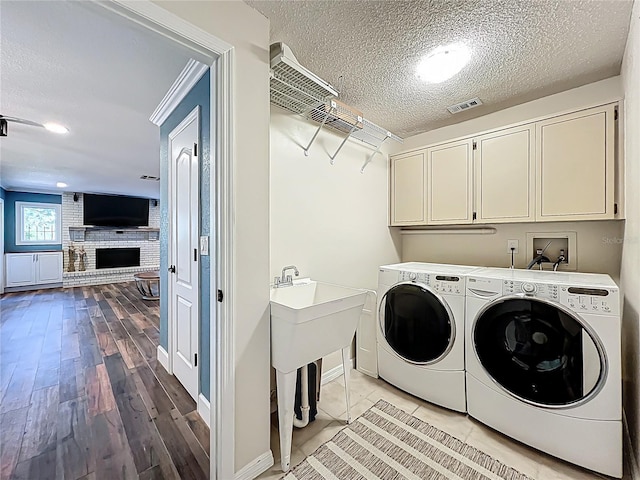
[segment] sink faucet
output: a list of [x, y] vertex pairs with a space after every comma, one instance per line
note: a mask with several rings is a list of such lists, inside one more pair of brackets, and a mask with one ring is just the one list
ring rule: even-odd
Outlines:
[[286, 266], [282, 269], [281, 277], [275, 277], [274, 281], [274, 285], [276, 288], [288, 286], [293, 286], [293, 280], [291, 275], [286, 275], [287, 270], [293, 270], [296, 277], [299, 276], [299, 272], [296, 266], [292, 265]]

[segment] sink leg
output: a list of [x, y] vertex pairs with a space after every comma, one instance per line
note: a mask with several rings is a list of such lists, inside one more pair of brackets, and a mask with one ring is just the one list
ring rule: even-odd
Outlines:
[[347, 419], [347, 424], [351, 424], [350, 403], [350, 371], [351, 367], [350, 350], [351, 350], [350, 345], [342, 349], [343, 371], [345, 388], [346, 410]]
[[281, 458], [281, 466], [283, 472], [287, 472], [290, 467], [290, 463], [292, 439], [295, 392], [297, 375], [297, 371], [286, 373], [276, 370], [276, 374], [278, 405], [279, 431]]

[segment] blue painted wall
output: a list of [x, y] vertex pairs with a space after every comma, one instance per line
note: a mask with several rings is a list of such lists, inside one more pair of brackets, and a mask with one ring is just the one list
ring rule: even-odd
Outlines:
[[5, 209], [5, 253], [14, 253], [34, 251], [53, 250], [62, 250], [62, 244], [32, 245], [16, 245], [16, 225], [15, 202], [20, 201], [29, 202], [62, 204], [62, 195], [56, 195], [31, 193], [8, 191], [4, 191]]
[[[168, 176], [169, 168], [168, 145], [168, 135], [196, 106], [200, 105], [200, 170], [200, 235], [210, 235], [210, 186], [209, 182], [210, 168], [210, 75], [208, 71], [198, 82], [160, 128], [161, 141], [160, 154], [160, 170], [161, 174], [160, 197], [161, 218], [160, 233], [160, 295], [160, 343], [166, 350], [168, 346], [168, 241], [169, 223], [168, 212]], [[208, 400], [210, 395], [210, 260], [210, 256], [200, 256], [200, 263], [200, 365], [200, 390]]]
[[0, 189], [0, 199], [5, 199], [6, 192], [1, 186]]

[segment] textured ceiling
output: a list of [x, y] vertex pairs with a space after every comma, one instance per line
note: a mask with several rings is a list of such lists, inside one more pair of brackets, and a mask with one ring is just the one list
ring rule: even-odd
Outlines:
[[[330, 1], [250, 0], [249, 4], [271, 20], [271, 42], [282, 41], [289, 45], [301, 64], [338, 88], [342, 100], [363, 112], [365, 118], [403, 137], [409, 136], [461, 121], [619, 74], [629, 26], [632, 1], [555, 0], [373, 1], [349, 0]], [[440, 84], [426, 84], [415, 78], [415, 67], [422, 57], [436, 47], [456, 42], [464, 42], [472, 51], [471, 61], [458, 75]], [[452, 116], [445, 107], [470, 99], [479, 96], [485, 105]]]
[[71, 132], [63, 137], [40, 128], [8, 123], [9, 136], [0, 138], [0, 183], [5, 188], [38, 191], [56, 190], [55, 183], [61, 180], [70, 186], [63, 190], [128, 194], [156, 198], [160, 195], [158, 182], [140, 180], [142, 174], [159, 176], [159, 130], [148, 119], [190, 57], [189, 52], [158, 35], [126, 21], [102, 8], [82, 2], [50, 1], [4, 1], [0, 1], [0, 114], [27, 119], [40, 123], [53, 121], [66, 125]]

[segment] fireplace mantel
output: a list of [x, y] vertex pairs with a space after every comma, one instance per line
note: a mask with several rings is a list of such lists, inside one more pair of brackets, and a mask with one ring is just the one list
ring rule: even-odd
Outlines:
[[159, 239], [159, 228], [151, 227], [115, 227], [93, 226], [68, 226], [69, 232], [70, 240], [74, 242], [82, 242], [86, 241], [87, 232], [102, 231], [102, 232], [107, 231], [117, 233], [130, 233], [132, 232], [145, 234], [146, 239], [150, 241], [155, 241]]

